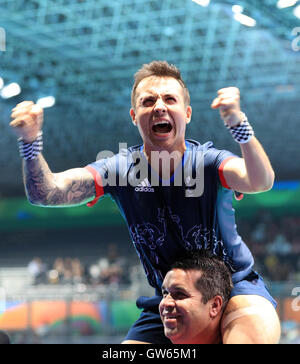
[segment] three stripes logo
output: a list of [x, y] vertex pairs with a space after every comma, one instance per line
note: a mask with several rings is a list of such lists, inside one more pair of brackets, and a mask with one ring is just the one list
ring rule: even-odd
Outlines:
[[154, 188], [152, 187], [151, 186], [147, 178], [145, 179], [136, 187], [135, 186], [135, 191], [138, 192], [154, 192]]

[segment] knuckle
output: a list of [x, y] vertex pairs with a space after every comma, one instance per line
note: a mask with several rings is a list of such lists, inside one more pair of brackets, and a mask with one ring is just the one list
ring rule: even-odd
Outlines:
[[16, 108], [22, 108], [27, 107], [33, 104], [33, 102], [31, 101], [24, 101], [16, 105]]
[[39, 116], [43, 114], [43, 108], [36, 104], [34, 105], [33, 105], [30, 111], [31, 114], [34, 114]]

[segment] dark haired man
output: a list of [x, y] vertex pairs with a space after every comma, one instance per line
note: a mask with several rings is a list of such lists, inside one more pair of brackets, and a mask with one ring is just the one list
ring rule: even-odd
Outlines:
[[173, 344], [218, 344], [222, 343], [221, 330], [221, 321], [222, 315], [229, 300], [233, 286], [229, 269], [221, 259], [204, 251], [197, 251], [186, 256], [175, 262], [170, 270], [165, 277], [162, 286], [162, 299], [159, 306], [160, 314], [164, 327], [164, 334], [170, 339]]
[[[211, 107], [220, 110], [221, 118], [241, 148], [242, 159], [225, 150], [217, 150], [211, 142], [201, 144], [197, 141], [185, 139], [186, 126], [191, 121], [192, 109], [189, 103], [189, 93], [178, 68], [163, 61], [155, 61], [142, 67], [135, 75], [130, 113], [133, 123], [137, 126], [143, 141], [142, 145], [129, 148], [112, 157], [96, 161], [84, 168], [71, 169], [60, 173], [52, 173], [42, 155], [42, 136], [43, 110], [31, 102], [23, 102], [13, 109], [11, 125], [20, 137], [19, 144], [21, 155], [24, 159], [24, 179], [28, 198], [31, 203], [44, 206], [70, 206], [88, 202], [91, 207], [105, 194], [109, 194], [116, 202], [126, 220], [133, 242], [146, 273], [149, 284], [156, 289], [156, 296], [148, 299], [139, 298], [137, 304], [143, 311], [140, 318], [129, 332], [124, 343], [146, 342], [151, 343], [162, 343], [165, 338], [158, 310], [162, 282], [175, 256], [188, 250], [204, 248], [221, 257], [231, 269], [234, 286], [231, 298], [224, 313], [223, 342], [232, 343], [277, 342], [280, 334], [280, 324], [274, 307], [276, 303], [268, 292], [260, 276], [252, 270], [253, 260], [251, 253], [237, 232], [232, 206], [233, 190], [242, 193], [255, 193], [270, 190], [274, 181], [274, 173], [268, 158], [240, 107], [240, 94], [237, 88], [231, 87], [220, 90]], [[190, 183], [196, 174], [196, 184]], [[138, 183], [136, 175], [143, 175]]]

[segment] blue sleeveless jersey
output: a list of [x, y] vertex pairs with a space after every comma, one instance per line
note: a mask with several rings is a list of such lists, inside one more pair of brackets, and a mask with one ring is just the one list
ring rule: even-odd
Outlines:
[[[119, 207], [128, 227], [135, 248], [144, 268], [149, 284], [159, 291], [164, 278], [175, 258], [185, 251], [205, 248], [223, 259], [232, 272], [233, 283], [238, 282], [247, 276], [252, 270], [253, 262], [252, 254], [237, 232], [234, 210], [232, 206], [233, 191], [229, 189], [223, 176], [222, 170], [227, 161], [236, 156], [227, 151], [215, 149], [211, 141], [203, 145], [193, 140], [187, 140], [181, 167], [175, 171], [171, 179], [167, 181], [161, 180], [147, 162], [141, 145], [122, 150], [117, 155], [94, 162], [86, 167], [94, 176], [97, 194], [95, 200], [88, 205], [92, 206], [103, 194], [109, 194]], [[195, 187], [190, 181], [196, 181], [197, 172], [203, 194], [194, 196], [193, 191]], [[140, 167], [146, 165], [146, 169]]]

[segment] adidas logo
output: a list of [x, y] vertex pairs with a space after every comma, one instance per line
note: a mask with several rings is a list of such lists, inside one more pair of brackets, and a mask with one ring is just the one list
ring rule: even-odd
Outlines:
[[152, 187], [151, 186], [147, 178], [141, 182], [136, 188], [135, 186], [135, 191], [138, 192], [154, 192], [154, 188]]

